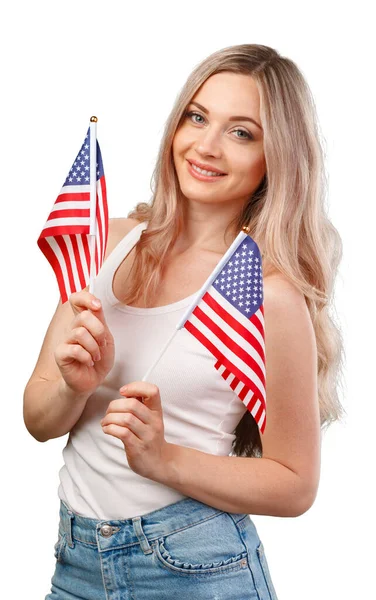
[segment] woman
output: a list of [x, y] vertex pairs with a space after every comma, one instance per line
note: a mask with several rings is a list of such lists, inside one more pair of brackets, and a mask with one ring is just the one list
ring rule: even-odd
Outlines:
[[[221, 49], [197, 66], [181, 91], [166, 125], [155, 172], [155, 189], [151, 203], [141, 203], [124, 219], [111, 219], [105, 262], [95, 281], [95, 296], [86, 290], [71, 295], [68, 303], [59, 304], [49, 327], [34, 371], [25, 389], [24, 416], [26, 427], [37, 440], [44, 441], [70, 432], [60, 473], [60, 523], [55, 549], [56, 567], [48, 599], [78, 598], [93, 599], [119, 598], [160, 599], [277, 599], [262, 543], [250, 515], [300, 516], [312, 506], [319, 485], [321, 427], [340, 418], [342, 409], [336, 391], [342, 348], [341, 335], [328, 314], [328, 304], [341, 254], [341, 238], [326, 216], [323, 205], [323, 161], [312, 98], [308, 86], [295, 64], [267, 46], [247, 44]], [[191, 301], [244, 225], [262, 252], [267, 386], [267, 424], [261, 439], [258, 427], [250, 412], [213, 367], [213, 358], [187, 330], [181, 329], [145, 381], [141, 381]]]

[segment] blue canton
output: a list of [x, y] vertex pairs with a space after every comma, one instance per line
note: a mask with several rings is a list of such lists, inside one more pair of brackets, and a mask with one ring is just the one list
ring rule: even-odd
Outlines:
[[230, 303], [242, 313], [245, 317], [250, 318], [259, 308], [263, 302], [263, 295], [262, 264], [261, 257], [258, 246], [248, 234], [242, 241], [227, 262], [214, 281], [213, 285], [218, 292]]
[[[63, 185], [65, 186], [90, 185], [90, 126], [81, 148]], [[103, 176], [103, 166], [101, 154], [98, 142], [97, 140], [97, 173], [96, 171], [97, 181]]]

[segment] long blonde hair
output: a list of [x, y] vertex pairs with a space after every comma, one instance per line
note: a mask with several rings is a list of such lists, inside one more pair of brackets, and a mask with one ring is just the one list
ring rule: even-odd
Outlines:
[[[172, 144], [174, 136], [184, 117], [185, 111], [193, 96], [211, 75], [224, 71], [251, 75], [256, 83], [260, 98], [260, 118], [264, 133], [264, 151], [266, 163], [266, 175], [241, 212], [228, 226], [238, 231], [245, 225], [250, 228], [249, 234], [260, 247], [264, 276], [275, 270], [282, 273], [304, 293], [316, 335], [318, 358], [318, 397], [322, 429], [342, 418], [344, 411], [338, 396], [338, 386], [341, 382], [344, 349], [341, 331], [329, 312], [338, 267], [342, 257], [342, 242], [339, 234], [327, 216], [326, 201], [327, 183], [315, 105], [311, 92], [301, 72], [293, 61], [282, 56], [272, 47], [254, 44], [242, 44], [221, 49], [202, 61], [191, 73], [176, 100], [166, 124], [152, 178], [152, 197], [149, 203], [141, 202], [127, 216], [140, 222], [148, 220], [148, 226], [135, 247], [135, 255], [129, 287], [122, 301], [128, 305], [141, 299], [145, 306], [151, 306], [161, 281], [165, 259], [184, 228], [182, 196], [172, 157]], [[233, 454], [240, 456], [262, 456], [262, 446], [258, 426], [247, 410], [234, 431]]]

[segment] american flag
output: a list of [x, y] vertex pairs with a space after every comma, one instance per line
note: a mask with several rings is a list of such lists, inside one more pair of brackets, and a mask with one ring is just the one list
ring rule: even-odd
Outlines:
[[241, 231], [233, 244], [234, 250], [229, 249], [230, 255], [228, 259], [224, 256], [208, 280], [208, 288], [204, 285], [197, 301], [188, 310], [176, 328], [183, 326], [202, 343], [216, 359], [214, 366], [222, 377], [230, 386], [252, 415], [263, 434], [266, 423], [265, 343], [264, 330], [263, 285], [262, 262], [258, 246], [250, 236]]
[[[90, 253], [89, 236], [90, 230], [90, 127], [80, 150], [71, 168], [49, 216], [37, 241], [39, 247], [51, 265], [55, 273], [63, 303], [67, 301], [70, 294], [76, 291], [80, 291], [88, 285], [90, 274]], [[97, 162], [96, 167], [96, 227], [95, 250], [95, 277], [98, 273], [104, 259], [108, 235], [108, 211], [105, 179], [101, 154], [98, 142], [96, 141]]]

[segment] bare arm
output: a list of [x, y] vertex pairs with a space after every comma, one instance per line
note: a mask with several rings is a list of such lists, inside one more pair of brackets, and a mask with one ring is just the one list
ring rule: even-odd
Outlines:
[[[96, 388], [84, 390], [73, 389], [66, 383], [56, 362], [54, 354], [57, 346], [69, 335], [72, 321], [75, 316], [69, 301], [62, 305], [60, 300], [54, 315], [48, 328], [35, 368], [25, 388], [23, 400], [23, 416], [25, 425], [30, 434], [38, 441], [43, 442], [49, 439], [59, 437], [69, 432], [77, 422], [85, 407], [87, 400]], [[117, 244], [138, 222], [133, 219], [110, 219], [108, 241], [106, 251], [105, 260]], [[76, 346], [77, 352], [81, 352], [81, 358], [90, 360], [90, 355], [84, 356], [85, 351], [77, 342]]]
[[313, 503], [318, 489], [320, 468], [320, 420], [317, 387], [317, 351], [313, 327], [303, 295], [288, 282], [274, 277], [265, 282], [266, 403], [267, 421], [265, 431], [261, 434], [262, 458], [254, 457], [217, 456], [174, 444], [169, 444], [166, 459], [167, 467], [160, 476], [159, 481], [189, 496], [225, 511], [285, 517], [299, 516], [309, 509]]

